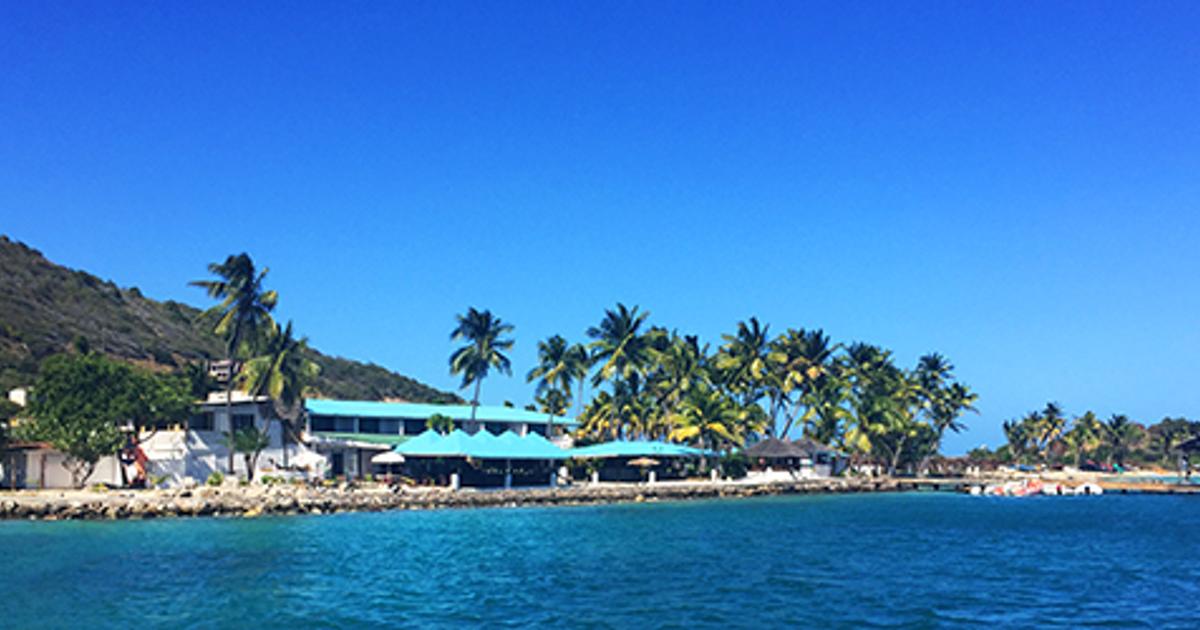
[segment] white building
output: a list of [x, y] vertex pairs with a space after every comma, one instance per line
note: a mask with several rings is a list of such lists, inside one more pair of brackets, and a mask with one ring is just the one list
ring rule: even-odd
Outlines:
[[[289, 439], [285, 449], [281, 424], [272, 419], [271, 406], [266, 398], [253, 399], [239, 392], [234, 392], [228, 415], [222, 392], [210, 395], [209, 399], [200, 404], [186, 426], [169, 426], [142, 433], [139, 445], [148, 460], [146, 470], [148, 479], [163, 478], [164, 483], [177, 486], [190, 479], [202, 484], [215, 472], [229, 475], [227, 437], [231, 421], [235, 429], [252, 426], [268, 433], [269, 445], [259, 454], [255, 467], [255, 475], [305, 475], [320, 476], [325, 473], [325, 459], [306, 446]], [[0, 478], [0, 486], [19, 488], [66, 488], [72, 485], [70, 473], [63, 464], [65, 456], [44, 443], [15, 443], [3, 459], [3, 474]], [[136, 465], [132, 462], [121, 463], [115, 455], [101, 458], [85, 485], [101, 484], [122, 485], [122, 465], [126, 480], [136, 477]], [[234, 472], [244, 479], [246, 471], [243, 455], [237, 452], [234, 459]]]

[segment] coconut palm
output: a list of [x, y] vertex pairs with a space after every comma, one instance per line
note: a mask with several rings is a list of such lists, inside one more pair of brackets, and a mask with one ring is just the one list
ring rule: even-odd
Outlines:
[[[794, 422], [799, 419], [803, 425], [812, 421], [818, 411], [810, 404], [813, 400], [812, 394], [829, 371], [835, 347], [830, 345], [829, 337], [821, 330], [788, 329], [783, 335], [771, 342], [769, 356], [771, 368], [767, 378], [769, 395], [772, 399], [771, 410], [772, 427], [775, 423], [776, 414], [791, 402], [792, 410], [786, 413], [786, 423], [779, 435], [784, 437], [788, 435]], [[804, 408], [804, 415], [800, 415], [800, 408]]]
[[714, 364], [718, 371], [719, 379], [730, 391], [739, 395], [743, 405], [754, 404], [763, 397], [768, 371], [768, 356], [770, 352], [769, 325], [762, 326], [756, 317], [752, 317], [746, 322], [738, 322], [736, 333], [732, 335], [721, 335], [725, 342], [718, 352], [714, 360]]
[[241, 378], [246, 390], [253, 396], [268, 396], [271, 400], [272, 415], [280, 423], [283, 452], [283, 465], [287, 467], [289, 454], [288, 443], [293, 438], [298, 439], [305, 415], [304, 397], [320, 373], [320, 367], [307, 357], [308, 349], [306, 338], [296, 338], [293, 334], [293, 326], [290, 320], [284, 328], [273, 322], [266, 340], [263, 354], [248, 361]]
[[462, 375], [461, 389], [474, 384], [475, 388], [471, 406], [471, 421], [475, 422], [482, 381], [493, 368], [504, 374], [511, 374], [511, 360], [503, 353], [513, 347], [515, 341], [502, 337], [514, 330], [513, 326], [492, 315], [489, 310], [480, 311], [471, 306], [465, 315], [456, 315], [457, 324], [450, 337], [452, 341], [463, 340], [468, 342], [452, 354], [449, 361], [451, 374]]
[[582, 413], [584, 402], [584, 397], [587, 379], [592, 367], [592, 359], [587, 346], [581, 343], [577, 343], [568, 348], [567, 357], [570, 372], [578, 386], [578, 393], [577, 410]]
[[1140, 437], [1141, 429], [1124, 414], [1113, 414], [1107, 422], [1103, 424], [1105, 445], [1109, 448], [1107, 462], [1110, 466], [1115, 463], [1122, 466], [1126, 458]]
[[[269, 270], [265, 268], [258, 272], [249, 254], [242, 253], [237, 255], [231, 255], [222, 263], [212, 263], [207, 268], [218, 279], [194, 281], [188, 284], [205, 289], [209, 296], [221, 301], [205, 313], [216, 318], [214, 332], [226, 341], [226, 357], [230, 363], [230, 378], [226, 381], [225, 402], [225, 416], [230, 424], [226, 442], [232, 445], [234, 440], [234, 428], [232, 420], [232, 393], [234, 382], [235, 361], [242, 355], [248, 354], [249, 347], [257, 341], [262, 331], [273, 322], [270, 314], [278, 300], [277, 292], [264, 289], [264, 279]], [[231, 448], [228, 457], [228, 469], [232, 475], [234, 466], [234, 454]]]
[[663, 347], [654, 351], [654, 361], [657, 366], [650, 375], [647, 386], [654, 400], [654, 412], [660, 429], [669, 432], [672, 417], [679, 409], [687, 395], [695, 388], [710, 385], [709, 372], [706, 363], [706, 349], [700, 347], [698, 338], [694, 336], [682, 336], [672, 333]]
[[639, 312], [637, 305], [630, 309], [619, 302], [615, 310], [607, 310], [604, 318], [599, 325], [588, 329], [587, 335], [594, 340], [591, 344], [591, 359], [599, 368], [593, 378], [593, 385], [597, 386], [606, 381], [612, 383], [614, 403], [613, 409], [618, 413], [618, 427], [634, 422], [628, 414], [637, 410], [641, 387], [641, 381], [651, 362], [651, 349], [648, 336], [641, 333], [640, 328], [649, 316], [649, 312]]
[[668, 440], [693, 443], [700, 448], [714, 448], [740, 446], [744, 441], [746, 431], [741, 422], [743, 417], [738, 405], [724, 393], [714, 387], [703, 387], [692, 390], [684, 400], [679, 411], [673, 418], [673, 427], [668, 436]]
[[[550, 409], [561, 409], [561, 399], [569, 402], [575, 374], [571, 349], [561, 335], [556, 335], [538, 343], [538, 365], [527, 373], [527, 382], [537, 381], [535, 396], [543, 398]], [[552, 435], [553, 411], [547, 418], [547, 436]]]
[[1092, 411], [1088, 411], [1076, 418], [1071, 428], [1064, 436], [1074, 455], [1076, 469], [1082, 464], [1083, 458], [1103, 444], [1103, 429], [1102, 424]]

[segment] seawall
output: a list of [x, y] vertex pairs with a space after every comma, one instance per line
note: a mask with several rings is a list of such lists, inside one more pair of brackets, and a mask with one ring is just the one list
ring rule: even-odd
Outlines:
[[231, 487], [206, 487], [184, 490], [45, 491], [0, 493], [0, 519], [73, 520], [138, 519], [188, 517], [251, 517], [265, 515], [321, 514], [358, 511], [414, 510], [480, 507], [509, 507], [600, 504], [628, 502], [693, 500], [777, 495], [876, 492], [890, 492], [902, 489], [895, 481], [876, 479], [818, 479], [779, 483], [748, 484], [736, 483], [712, 483], [608, 484], [508, 490], [451, 490], [440, 488], [393, 488], [381, 485], [328, 487], [286, 485]]

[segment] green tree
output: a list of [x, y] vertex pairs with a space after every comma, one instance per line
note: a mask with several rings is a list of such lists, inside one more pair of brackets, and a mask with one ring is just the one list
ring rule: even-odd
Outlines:
[[587, 335], [594, 340], [591, 344], [591, 354], [593, 362], [600, 366], [593, 379], [593, 385], [597, 386], [606, 381], [612, 384], [612, 400], [608, 407], [609, 411], [616, 413], [616, 427], [619, 435], [624, 435], [626, 425], [636, 424], [641, 416], [640, 407], [641, 381], [651, 362], [651, 349], [648, 338], [640, 332], [640, 328], [649, 315], [648, 311], [639, 313], [638, 307], [628, 308], [619, 302], [615, 310], [607, 310], [599, 325], [588, 329]]
[[577, 369], [573, 364], [574, 358], [571, 348], [562, 336], [555, 335], [537, 344], [538, 363], [526, 376], [527, 383], [536, 381], [535, 397], [543, 398], [543, 407], [548, 408], [546, 435], [551, 437], [553, 428], [552, 423], [554, 413], [565, 413], [563, 400], [570, 401], [571, 391]]
[[1092, 411], [1087, 411], [1073, 422], [1071, 427], [1063, 436], [1074, 458], [1074, 464], [1076, 468], [1080, 467], [1084, 457], [1087, 457], [1102, 445], [1104, 430], [1102, 424]]
[[1124, 465], [1127, 458], [1135, 445], [1141, 437], [1142, 429], [1125, 415], [1121, 414], [1113, 414], [1107, 422], [1103, 425], [1105, 444], [1108, 450], [1108, 456], [1107, 460], [1109, 465], [1115, 464]]
[[31, 422], [20, 425], [21, 435], [28, 439], [48, 442], [65, 455], [64, 466], [70, 473], [74, 487], [82, 487], [102, 456], [115, 455], [124, 443], [124, 435], [120, 428], [131, 415], [130, 367], [107, 359], [97, 354], [82, 355], [55, 355], [43, 362], [38, 379], [32, 391], [29, 406]]
[[713, 387], [699, 387], [689, 392], [679, 411], [674, 417], [668, 440], [691, 443], [701, 448], [710, 449], [728, 448], [743, 445], [746, 432], [740, 408], [738, 404], [723, 392]]
[[[827, 390], [823, 398], [815, 395], [818, 389], [824, 386], [832, 368], [832, 360], [835, 347], [830, 345], [830, 338], [821, 330], [790, 329], [770, 343], [770, 367], [767, 378], [770, 401], [772, 427], [780, 410], [786, 414], [786, 424], [778, 434], [784, 438], [789, 434], [794, 422], [798, 420], [806, 426], [816, 418], [822, 403], [827, 404], [836, 390]], [[831, 414], [832, 409], [826, 407], [824, 421], [839, 414]]]
[[280, 424], [283, 453], [283, 466], [288, 466], [289, 444], [293, 440], [298, 440], [306, 415], [304, 398], [320, 373], [320, 367], [308, 357], [307, 339], [294, 337], [292, 324], [290, 320], [284, 328], [272, 322], [265, 341], [264, 353], [249, 360], [241, 376], [245, 390], [253, 396], [268, 396], [271, 401], [272, 417]]
[[568, 350], [568, 361], [572, 375], [578, 386], [577, 411], [582, 414], [587, 380], [592, 368], [592, 358], [587, 346], [580, 342], [571, 346]]
[[269, 433], [252, 426], [235, 430], [231, 438], [227, 438], [225, 442], [227, 447], [231, 453], [241, 453], [247, 473], [247, 481], [253, 481], [257, 461], [262, 451], [269, 446]]
[[472, 403], [471, 421], [474, 422], [479, 402], [481, 383], [493, 368], [504, 374], [511, 374], [511, 361], [504, 353], [513, 347], [513, 340], [502, 337], [514, 330], [513, 326], [492, 315], [488, 310], [479, 311], [471, 306], [465, 315], [457, 315], [457, 325], [451, 334], [451, 340], [465, 340], [467, 343], [455, 351], [450, 358], [450, 369], [452, 374], [463, 376], [461, 388], [465, 388], [474, 383], [475, 388]]
[[[265, 267], [260, 273], [248, 254], [243, 253], [236, 255], [231, 255], [222, 263], [212, 263], [207, 268], [217, 279], [193, 281], [190, 285], [203, 288], [211, 298], [219, 300], [218, 304], [206, 311], [206, 315], [216, 317], [214, 333], [226, 341], [226, 357], [230, 362], [230, 378], [226, 381], [225, 396], [225, 416], [230, 425], [225, 439], [228, 444], [234, 444], [235, 438], [232, 417], [232, 395], [235, 379], [233, 375], [238, 359], [252, 354], [251, 347], [259, 340], [261, 335], [273, 321], [270, 314], [276, 305], [278, 298], [276, 291], [264, 289], [264, 279], [269, 270]], [[234, 470], [234, 451], [228, 453], [228, 470], [231, 475]]]
[[439, 413], [435, 413], [428, 418], [425, 425], [427, 430], [432, 430], [442, 435], [446, 435], [453, 431], [454, 427], [453, 418]]
[[756, 317], [752, 317], [746, 322], [738, 322], [735, 335], [721, 335], [725, 342], [717, 353], [714, 361], [718, 379], [730, 392], [738, 396], [743, 407], [757, 403], [765, 394], [768, 371], [768, 356], [770, 352], [769, 325], [762, 326]]

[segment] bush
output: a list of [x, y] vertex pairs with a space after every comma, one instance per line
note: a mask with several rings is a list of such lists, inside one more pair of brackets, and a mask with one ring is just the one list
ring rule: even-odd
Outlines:
[[749, 461], [744, 453], [738, 452], [725, 455], [721, 460], [720, 465], [722, 470], [726, 476], [735, 479], [739, 479], [746, 476], [749, 465]]
[[210, 474], [206, 481], [206, 485], [216, 487], [222, 486], [224, 480], [224, 476], [220, 471], [215, 471]]

